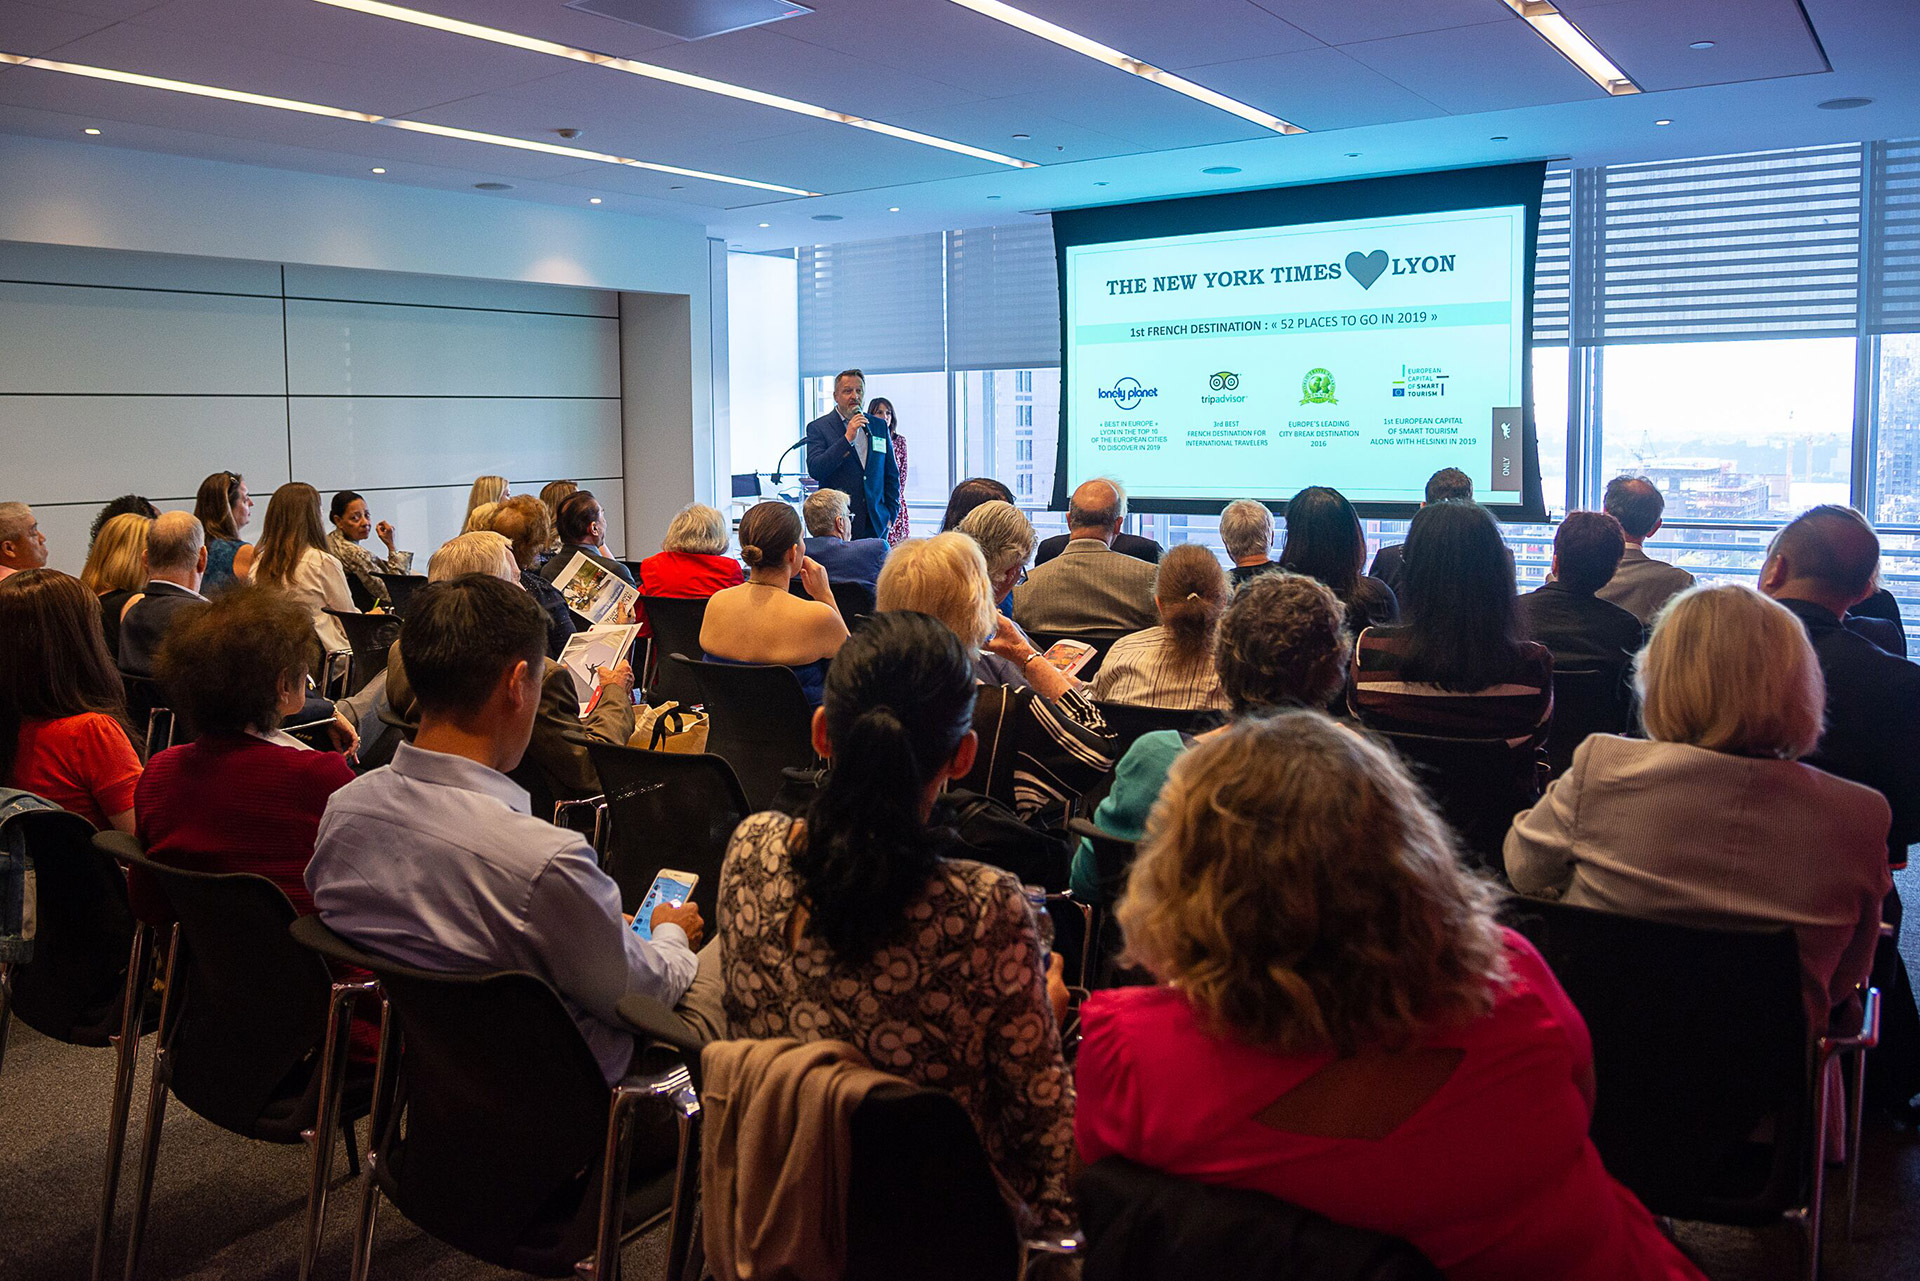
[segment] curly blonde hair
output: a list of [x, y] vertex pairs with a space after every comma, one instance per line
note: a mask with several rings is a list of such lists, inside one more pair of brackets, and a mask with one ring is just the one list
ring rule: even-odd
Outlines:
[[1497, 890], [1463, 869], [1450, 833], [1393, 755], [1315, 711], [1241, 722], [1199, 743], [1178, 760], [1148, 821], [1145, 837], [1117, 912], [1130, 957], [1182, 991], [1217, 1035], [1287, 1054], [1405, 1048], [1429, 1028], [1456, 1025], [1487, 1013], [1507, 976], [1502, 932], [1494, 917]]

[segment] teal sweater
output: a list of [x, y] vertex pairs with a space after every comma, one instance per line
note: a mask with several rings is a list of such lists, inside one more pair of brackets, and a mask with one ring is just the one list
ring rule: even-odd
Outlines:
[[[1113, 836], [1136, 840], [1143, 834], [1147, 815], [1162, 789], [1175, 760], [1186, 750], [1187, 742], [1177, 730], [1152, 731], [1138, 738], [1117, 764], [1110, 792], [1094, 811], [1093, 823]], [[1102, 903], [1092, 845], [1083, 838], [1072, 862], [1071, 886], [1074, 897], [1088, 903]]]

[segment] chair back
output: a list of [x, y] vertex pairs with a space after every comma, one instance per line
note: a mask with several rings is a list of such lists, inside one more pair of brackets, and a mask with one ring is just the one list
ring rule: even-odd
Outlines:
[[[1765, 1223], [1806, 1201], [1812, 1151], [1813, 1079], [1796, 941], [1792, 930], [1743, 931], [1652, 921], [1544, 901], [1513, 900], [1505, 911], [1510, 923], [1536, 945], [1589, 1027], [1599, 1088], [1591, 1134], [1609, 1171], [1658, 1215], [1725, 1223]], [[1771, 1122], [1774, 1140], [1763, 1147], [1749, 1141], [1762, 1122]]]
[[598, 1186], [608, 1116], [609, 1088], [592, 1053], [552, 988], [535, 975], [519, 972], [435, 973], [406, 966], [357, 948], [310, 915], [293, 922], [291, 936], [324, 957], [373, 972], [380, 981], [399, 1031], [398, 1065], [388, 1064], [400, 1106], [389, 1109], [383, 1132], [373, 1136], [372, 1175], [405, 1217], [441, 1240], [500, 1267], [564, 1276], [592, 1250], [597, 1208], [587, 1190]]
[[266, 878], [249, 874], [188, 871], [142, 858], [125, 860], [157, 883], [181, 925], [180, 952], [170, 981], [177, 986], [169, 1028], [162, 1029], [173, 1054], [172, 1093], [194, 1112], [235, 1133], [271, 1141], [294, 1142], [318, 1115], [320, 1067], [332, 982], [324, 961], [289, 938], [288, 927], [297, 914], [284, 893]]
[[429, 582], [426, 576], [414, 574], [393, 574], [376, 572], [375, 576], [383, 583], [393, 614], [403, 616], [411, 596]]
[[120, 1028], [127, 971], [135, 926], [124, 875], [112, 857], [92, 846], [95, 830], [85, 819], [59, 809], [23, 811], [7, 819], [7, 828], [21, 832], [25, 851], [34, 864], [36, 885], [35, 938], [32, 959], [12, 970], [12, 1012], [41, 1034], [64, 1043], [103, 1047]]
[[1125, 631], [1105, 631], [1076, 633], [1029, 631], [1028, 636], [1037, 649], [1044, 652], [1059, 640], [1068, 639], [1082, 642], [1091, 645], [1095, 651], [1086, 664], [1076, 674], [1082, 681], [1090, 681], [1099, 670], [1107, 653], [1118, 639], [1132, 633]]
[[1575, 749], [1592, 734], [1628, 734], [1632, 724], [1632, 695], [1624, 671], [1604, 669], [1582, 670], [1557, 668], [1552, 675], [1553, 712], [1545, 747], [1550, 777], [1557, 777], [1569, 769]]
[[1541, 753], [1532, 745], [1512, 746], [1504, 739], [1453, 738], [1375, 730], [1391, 743], [1460, 840], [1467, 861], [1504, 879], [1503, 841], [1515, 815], [1533, 805], [1541, 797]]
[[1116, 759], [1146, 733], [1165, 730], [1193, 733], [1219, 719], [1222, 713], [1204, 709], [1172, 709], [1103, 701], [1097, 704], [1098, 709], [1117, 740]]
[[785, 767], [810, 768], [816, 761], [811, 738], [812, 711], [792, 670], [785, 666], [698, 662], [674, 652], [668, 662], [693, 674], [710, 719], [708, 750], [731, 764], [752, 811], [768, 808], [783, 783]]
[[908, 1276], [920, 1281], [965, 1281], [1018, 1276], [1021, 1245], [1019, 1233], [969, 1115], [949, 1093], [903, 1084], [876, 1086], [854, 1111], [850, 1123], [851, 1165], [847, 1190], [845, 1281], [890, 1281]]
[[1186, 1281], [1199, 1277], [1291, 1278], [1300, 1281], [1438, 1281], [1442, 1274], [1406, 1241], [1334, 1222], [1318, 1214], [1255, 1191], [1209, 1185], [1168, 1175], [1117, 1157], [1107, 1157], [1082, 1170], [1075, 1193], [1087, 1242], [1083, 1281]]
[[399, 636], [400, 620], [396, 615], [355, 613], [330, 609], [323, 611], [337, 620], [346, 635], [351, 653], [347, 685], [347, 693], [356, 693], [386, 668], [391, 646]]
[[728, 843], [737, 824], [749, 813], [747, 800], [731, 767], [720, 755], [658, 752], [591, 742], [586, 749], [600, 781], [610, 813], [611, 829], [604, 866], [619, 886], [623, 912], [636, 911], [658, 873], [665, 867], [695, 873], [699, 878], [692, 896], [711, 932], [716, 929], [718, 882]]
[[154, 677], [120, 670], [120, 676], [127, 703], [128, 724], [133, 728], [143, 760], [173, 745], [192, 741], [195, 736], [190, 725], [168, 706], [169, 699], [162, 684]]
[[657, 704], [671, 700], [688, 707], [700, 701], [700, 689], [692, 675], [667, 661], [667, 655], [681, 654], [697, 661], [704, 659], [700, 636], [707, 605], [706, 599], [641, 596], [639, 602], [651, 632], [651, 673], [648, 686], [648, 701]]
[[844, 622], [851, 627], [856, 619], [874, 613], [876, 609], [876, 597], [874, 588], [862, 582], [833, 582], [830, 587], [838, 609]]

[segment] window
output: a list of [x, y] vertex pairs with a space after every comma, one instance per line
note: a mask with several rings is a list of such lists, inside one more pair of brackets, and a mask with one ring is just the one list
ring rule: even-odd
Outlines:
[[1009, 484], [1019, 497], [1050, 501], [1054, 485], [1055, 445], [1058, 416], [1059, 369], [1038, 369], [970, 371], [953, 375], [956, 399], [955, 423], [964, 452], [964, 475], [991, 475]]

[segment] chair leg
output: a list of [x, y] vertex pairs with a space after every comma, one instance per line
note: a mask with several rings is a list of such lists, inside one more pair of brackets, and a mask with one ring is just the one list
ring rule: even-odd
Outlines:
[[322, 1239], [335, 1135], [339, 1122], [340, 1097], [345, 1069], [348, 1018], [346, 1012], [363, 984], [334, 984], [330, 993], [328, 1021], [322, 1049], [320, 1092], [315, 1122], [302, 1136], [313, 1149], [305, 1234], [298, 1269], [299, 1281], [309, 1281]]
[[698, 1205], [701, 1114], [695, 1104], [676, 1106], [679, 1135], [679, 1148], [670, 1219], [666, 1274], [667, 1281], [681, 1281], [686, 1275], [694, 1244], [695, 1210]]
[[360, 1177], [362, 1172], [357, 1151], [357, 1134], [352, 1120], [343, 1118], [340, 1122], [340, 1131], [348, 1163], [350, 1179]]
[[600, 1194], [599, 1218], [595, 1252], [591, 1259], [577, 1266], [577, 1272], [593, 1281], [619, 1281], [626, 1192], [632, 1142], [632, 1115], [641, 1091], [615, 1089], [610, 1109]]
[[367, 1281], [375, 1232], [380, 1188], [376, 1176], [378, 1163], [389, 1135], [389, 1115], [394, 1109], [395, 1074], [398, 1068], [398, 1030], [393, 1020], [390, 1002], [383, 992], [381, 996], [380, 1037], [368, 1131], [368, 1150], [360, 1213], [355, 1235], [350, 1281]]
[[0, 1068], [3, 1068], [7, 1040], [11, 1019], [12, 977], [13, 964], [9, 962], [0, 962]]
[[1868, 1059], [1867, 1052], [1863, 1049], [1853, 1053], [1854, 1070], [1851, 1085], [1851, 1104], [1847, 1140], [1847, 1174], [1848, 1182], [1847, 1199], [1846, 1240], [1850, 1243], [1853, 1237], [1861, 1159], [1865, 1077]]
[[100, 1211], [95, 1236], [90, 1281], [103, 1281], [123, 1160], [140, 1036], [150, 978], [151, 948], [148, 926], [143, 922], [136, 924], [130, 952], [124, 993], [121, 1029], [111, 1040], [117, 1053], [111, 1099], [108, 1144]]
[[1826, 1137], [1831, 1094], [1826, 1069], [1827, 1058], [1822, 1055], [1816, 1057], [1814, 1128], [1810, 1140], [1811, 1182], [1805, 1229], [1807, 1256], [1804, 1275], [1808, 1281], [1818, 1281], [1821, 1269], [1826, 1158]]
[[125, 1281], [135, 1281], [142, 1258], [145, 1226], [151, 1198], [171, 1073], [170, 1042], [179, 1002], [183, 977], [177, 964], [180, 947], [180, 931], [177, 924], [172, 927], [164, 970], [165, 991], [152, 1071], [147, 1113], [144, 1120], [133, 1217], [130, 1226], [124, 1274]]

